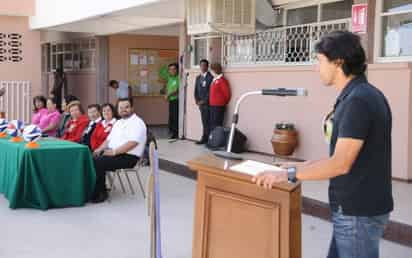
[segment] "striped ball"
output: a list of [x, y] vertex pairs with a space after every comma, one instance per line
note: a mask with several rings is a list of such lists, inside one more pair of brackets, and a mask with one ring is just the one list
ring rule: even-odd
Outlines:
[[7, 129], [7, 134], [12, 137], [22, 136], [21, 135], [24, 127], [24, 123], [22, 121], [18, 120], [13, 120], [8, 124]]
[[5, 119], [0, 119], [0, 132], [3, 132], [7, 129], [8, 125], [8, 121]]
[[41, 129], [36, 125], [28, 125], [30, 126], [25, 127], [23, 131], [23, 139], [28, 142], [32, 142], [36, 141], [40, 139], [42, 135]]

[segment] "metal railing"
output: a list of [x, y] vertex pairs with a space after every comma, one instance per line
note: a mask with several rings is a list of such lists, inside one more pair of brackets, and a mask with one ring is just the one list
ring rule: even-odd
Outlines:
[[227, 66], [236, 65], [259, 64], [302, 64], [313, 63], [315, 58], [314, 47], [316, 41], [325, 34], [338, 30], [350, 30], [351, 23], [350, 19], [339, 20], [284, 27], [262, 31], [252, 35], [223, 35], [223, 60]]
[[31, 86], [29, 81], [0, 81], [0, 89], [5, 88], [5, 93], [0, 99], [0, 111], [5, 112], [6, 119], [10, 120], [17, 119], [24, 121], [26, 123], [30, 123], [31, 121], [32, 106], [31, 101]]

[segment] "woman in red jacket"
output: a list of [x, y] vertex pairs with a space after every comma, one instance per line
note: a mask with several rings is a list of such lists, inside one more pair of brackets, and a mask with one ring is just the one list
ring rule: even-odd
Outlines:
[[85, 115], [82, 107], [80, 103], [76, 102], [78, 103], [75, 103], [69, 104], [68, 108], [70, 113], [71, 119], [67, 124], [65, 132], [62, 138], [62, 139], [70, 141], [79, 143], [82, 135], [85, 129], [87, 128], [89, 121], [88, 117]]
[[231, 97], [231, 93], [230, 88], [228, 81], [224, 77], [222, 71], [222, 67], [219, 63], [215, 63], [211, 65], [211, 72], [214, 77], [213, 81], [210, 87], [209, 102], [210, 108], [209, 112], [210, 120], [210, 131], [213, 131], [214, 128], [218, 126], [223, 126], [224, 117], [226, 108], [226, 106], [229, 102]]
[[93, 152], [104, 142], [111, 131], [111, 130], [113, 126], [116, 121], [116, 116], [115, 109], [113, 105], [109, 103], [105, 103], [107, 104], [102, 105], [102, 110], [103, 120], [97, 124], [95, 129], [92, 134], [90, 144], [91, 149]]

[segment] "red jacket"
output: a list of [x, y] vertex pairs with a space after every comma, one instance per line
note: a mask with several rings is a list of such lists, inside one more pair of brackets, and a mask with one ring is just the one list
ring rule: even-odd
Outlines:
[[231, 97], [231, 93], [228, 81], [223, 77], [223, 76], [213, 81], [210, 87], [209, 101], [209, 105], [212, 106], [226, 106], [229, 102]]
[[108, 123], [105, 128], [103, 124], [103, 121], [99, 123], [98, 123], [92, 134], [90, 144], [91, 150], [93, 151], [95, 150], [103, 144], [107, 137], [110, 133], [113, 126], [113, 124], [112, 123]]
[[81, 115], [76, 121], [72, 120], [68, 122], [63, 136], [62, 139], [74, 142], [80, 142], [80, 140], [85, 129], [87, 128], [89, 121], [88, 117], [85, 115]]

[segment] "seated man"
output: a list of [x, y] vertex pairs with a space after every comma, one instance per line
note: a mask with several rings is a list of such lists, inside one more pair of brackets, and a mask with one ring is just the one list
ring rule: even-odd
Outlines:
[[75, 102], [68, 105], [69, 113], [70, 111], [71, 120], [68, 122], [63, 136], [62, 139], [74, 142], [79, 143], [83, 132], [88, 125], [89, 123], [88, 117], [84, 114], [83, 109], [80, 103], [76, 102]]
[[88, 113], [89, 123], [87, 127], [83, 132], [83, 134], [81, 138], [80, 143], [86, 145], [91, 149], [91, 137], [98, 123], [102, 121], [101, 113], [101, 109], [100, 105], [96, 104], [93, 104], [88, 106], [88, 110], [87, 111]]
[[119, 99], [117, 105], [120, 118], [114, 125], [109, 135], [106, 140], [94, 153], [95, 155], [94, 162], [96, 173], [96, 185], [94, 194], [91, 202], [97, 203], [105, 201], [108, 197], [105, 185], [105, 175], [106, 171], [113, 171], [117, 169], [128, 168], [133, 168], [143, 154], [146, 141], [146, 137], [147, 131], [146, 126], [142, 119], [132, 112], [132, 102], [128, 99]]

